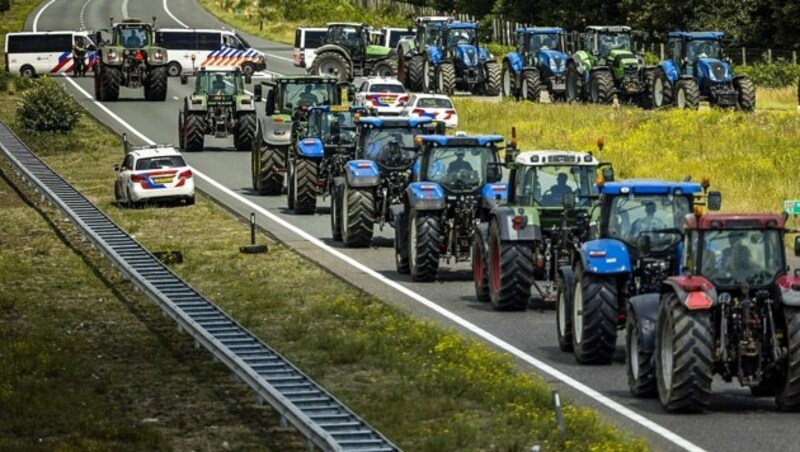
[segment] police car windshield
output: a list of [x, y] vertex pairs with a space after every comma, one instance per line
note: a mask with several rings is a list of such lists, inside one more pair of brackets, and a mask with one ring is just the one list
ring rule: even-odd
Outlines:
[[150, 31], [149, 27], [139, 26], [126, 26], [124, 27], [119, 27], [117, 31], [117, 40], [122, 47], [129, 49], [141, 48], [150, 45]]
[[664, 251], [679, 242], [681, 237], [678, 231], [682, 230], [684, 218], [690, 211], [689, 199], [685, 196], [672, 196], [646, 195], [627, 196], [623, 195], [614, 197], [611, 203], [608, 221], [608, 235], [622, 240], [634, 246], [641, 235], [646, 235], [650, 237], [652, 251]]
[[707, 231], [703, 232], [703, 246], [698, 250], [701, 254], [700, 258], [701, 274], [718, 286], [734, 286], [739, 287], [744, 284], [752, 286], [762, 286], [772, 283], [776, 276], [784, 271], [784, 267], [780, 236], [780, 230], [739, 230]]
[[491, 148], [481, 147], [439, 147], [433, 149], [427, 168], [427, 180], [438, 183], [451, 192], [472, 192], [479, 188], [485, 181], [485, 172], [488, 162], [494, 161], [494, 154]]

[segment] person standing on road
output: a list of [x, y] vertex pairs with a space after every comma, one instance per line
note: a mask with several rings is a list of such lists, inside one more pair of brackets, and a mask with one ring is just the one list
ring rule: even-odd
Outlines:
[[75, 41], [72, 49], [73, 65], [73, 76], [81, 76], [85, 75], [85, 63], [86, 49], [83, 37], [75, 37]]

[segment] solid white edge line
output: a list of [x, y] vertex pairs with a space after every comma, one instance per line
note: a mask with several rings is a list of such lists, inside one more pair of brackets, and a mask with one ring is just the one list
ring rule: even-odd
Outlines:
[[[390, 287], [400, 292], [466, 329], [536, 368], [542, 372], [558, 380], [593, 399], [599, 403], [661, 436], [673, 443], [689, 451], [702, 451], [705, 450], [664, 427], [615, 401], [547, 364], [526, 353], [465, 319], [443, 308], [432, 301], [392, 280], [326, 244], [320, 240], [221, 184], [193, 168], [193, 173], [222, 192], [301, 237], [326, 252]], [[69, 77], [64, 77], [69, 83], [113, 119], [150, 145], [155, 143], [94, 98]]]
[[171, 12], [168, 7], [167, 2], [167, 0], [163, 0], [163, 7], [166, 12], [173, 20], [179, 24], [184, 28], [190, 28], [190, 27], [181, 21], [173, 14]]
[[55, 2], [55, 0], [51, 0], [41, 8], [37, 13], [34, 19], [33, 24], [33, 32], [37, 32], [38, 25], [38, 21], [41, 15], [51, 4]]

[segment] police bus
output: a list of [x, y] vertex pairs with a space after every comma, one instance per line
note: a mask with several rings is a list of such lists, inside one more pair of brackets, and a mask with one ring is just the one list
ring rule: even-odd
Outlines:
[[170, 76], [178, 76], [183, 73], [193, 73], [201, 67], [212, 66], [216, 67], [225, 66], [241, 68], [244, 74], [251, 75], [255, 72], [266, 69], [265, 55], [252, 47], [242, 36], [230, 30], [166, 28], [156, 30], [155, 37], [155, 45], [166, 48], [169, 61], [167, 67]]

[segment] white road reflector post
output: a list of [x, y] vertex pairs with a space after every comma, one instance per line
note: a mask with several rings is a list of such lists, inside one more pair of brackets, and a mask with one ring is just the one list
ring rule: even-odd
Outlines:
[[563, 415], [562, 406], [560, 396], [558, 390], [553, 390], [552, 392], [554, 408], [560, 438], [563, 444], [565, 440], [566, 432], [566, 427]]
[[255, 213], [251, 211], [250, 218], [250, 244], [240, 247], [240, 252], [247, 254], [258, 254], [267, 252], [268, 248], [266, 244], [256, 244], [255, 232], [256, 226]]

